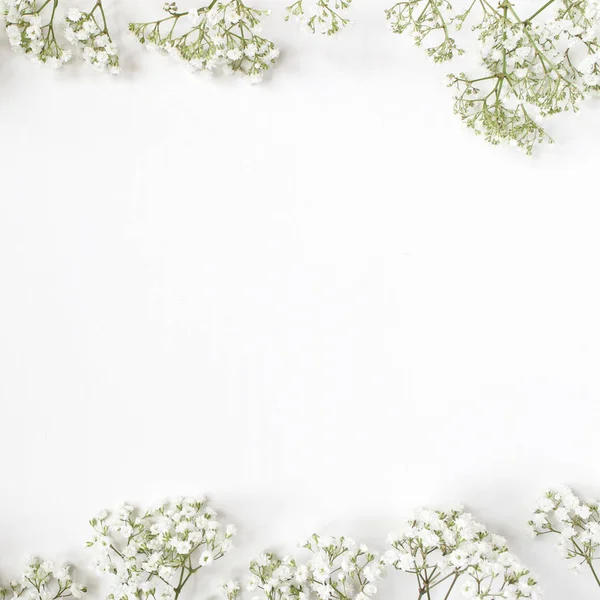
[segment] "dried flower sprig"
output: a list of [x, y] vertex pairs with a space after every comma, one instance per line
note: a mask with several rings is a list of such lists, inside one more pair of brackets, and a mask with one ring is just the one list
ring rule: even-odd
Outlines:
[[285, 19], [287, 21], [292, 17], [308, 31], [312, 33], [319, 33], [331, 36], [337, 33], [343, 28], [350, 24], [350, 20], [346, 16], [347, 12], [353, 0], [308, 0], [298, 0], [286, 8], [287, 13]]
[[56, 29], [57, 11], [59, 0], [4, 0], [4, 6], [3, 11], [8, 39], [13, 50], [31, 57], [37, 62], [57, 68], [61, 66], [71, 58], [71, 52], [62, 48], [56, 37]]
[[[220, 69], [227, 74], [234, 73], [245, 76], [253, 83], [260, 81], [264, 73], [278, 59], [279, 51], [273, 43], [260, 35], [262, 17], [269, 14], [269, 11], [259, 10], [246, 5], [242, 0], [231, 0], [227, 2], [213, 1], [205, 7], [182, 12], [173, 1], [163, 5], [168, 16], [156, 21], [143, 23], [131, 23], [129, 27], [140, 43], [151, 49], [157, 49], [186, 62], [192, 70], [210, 72]], [[184, 23], [188, 26], [178, 33], [177, 28], [180, 23]]]
[[504, 538], [488, 532], [485, 526], [478, 522], [460, 507], [446, 512], [425, 510], [418, 511], [413, 518], [405, 522], [399, 532], [390, 534], [387, 539], [393, 548], [384, 554], [385, 562], [398, 570], [415, 575], [417, 580], [418, 600], [431, 598], [434, 591], [441, 593], [444, 600], [448, 600], [453, 592], [460, 589], [465, 597], [480, 600], [509, 600], [526, 599], [535, 600], [541, 597], [537, 582], [530, 572], [508, 549]]
[[165, 502], [145, 512], [136, 511], [132, 506], [125, 505], [111, 517], [107, 511], [103, 511], [90, 521], [95, 533], [88, 546], [97, 549], [99, 553], [93, 566], [97, 574], [107, 573], [116, 577], [109, 600], [159, 600], [177, 600], [183, 589], [193, 575], [227, 554], [232, 547], [232, 539], [237, 529], [232, 525], [223, 526], [216, 518], [217, 514], [206, 502], [204, 498], [182, 498], [174, 502]]
[[600, 559], [600, 510], [598, 502], [582, 502], [567, 486], [559, 486], [550, 490], [538, 501], [536, 510], [529, 524], [533, 536], [541, 536], [550, 534], [558, 536], [557, 548], [562, 557], [572, 561], [571, 570], [575, 572], [580, 572], [585, 564], [590, 569], [598, 585], [600, 586], [600, 571], [596, 562]]
[[97, 0], [89, 12], [82, 11], [77, 8], [69, 8], [66, 18], [67, 24], [65, 35], [68, 41], [81, 48], [84, 60], [90, 64], [98, 71], [108, 71], [112, 74], [120, 74], [118, 50], [109, 32], [102, 0]]
[[[73, 580], [69, 566], [56, 567], [53, 562], [34, 557], [28, 560], [21, 578], [10, 583], [13, 599], [36, 600], [57, 600], [69, 598], [80, 598], [87, 592], [87, 588]], [[6, 590], [2, 589], [0, 593], [0, 597], [6, 597]]]
[[364, 545], [358, 545], [351, 539], [346, 537], [334, 538], [314, 534], [303, 546], [313, 554], [305, 563], [288, 556], [279, 558], [270, 553], [262, 554], [250, 564], [251, 575], [248, 581], [247, 590], [252, 591], [260, 590], [265, 600], [308, 600], [312, 598], [320, 600], [367, 600], [377, 593], [377, 583], [385, 574], [383, 564], [377, 554]]
[[393, 31], [402, 33], [406, 31], [412, 35], [417, 45], [426, 45], [428, 54], [437, 62], [448, 61], [465, 52], [456, 45], [455, 37], [468, 20], [479, 39], [479, 59], [485, 70], [476, 76], [470, 76], [463, 72], [449, 75], [449, 85], [455, 89], [454, 108], [465, 124], [493, 144], [506, 141], [530, 153], [537, 143], [553, 141], [540, 124], [540, 119], [566, 111], [576, 111], [581, 101], [600, 88], [600, 44], [596, 35], [600, 22], [600, 3], [596, 0], [549, 0], [524, 18], [509, 0], [502, 0], [496, 5], [486, 0], [473, 0], [466, 10], [455, 13], [447, 0], [406, 0], [386, 12]]

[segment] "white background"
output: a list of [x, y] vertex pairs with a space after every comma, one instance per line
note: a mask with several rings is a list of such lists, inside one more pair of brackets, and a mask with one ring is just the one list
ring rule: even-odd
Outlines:
[[[382, 0], [357, 2], [354, 27], [335, 40], [311, 38], [282, 20], [283, 3], [263, 2], [275, 10], [264, 31], [282, 47], [282, 62], [265, 83], [252, 88], [235, 79], [203, 80], [165, 58], [143, 52], [123, 33], [124, 76], [105, 78], [74, 64], [57, 73], [41, 69], [10, 53], [4, 36], [0, 53], [0, 162], [2, 170], [0, 213], [0, 387], [3, 429], [0, 528], [0, 568], [4, 581], [15, 576], [23, 555], [34, 552], [86, 565], [87, 518], [124, 500], [145, 503], [167, 495], [205, 493], [240, 528], [239, 551], [223, 567], [233, 573], [263, 547], [293, 550], [295, 542], [315, 530], [352, 535], [382, 548], [386, 535], [417, 506], [441, 507], [460, 501], [501, 535], [541, 577], [548, 600], [597, 598], [598, 591], [590, 576], [573, 577], [548, 542], [529, 540], [523, 532], [537, 496], [553, 483], [569, 483], [586, 496], [598, 496], [600, 316], [598, 205], [600, 113], [592, 102], [576, 117], [557, 117], [548, 124], [558, 143], [528, 159], [513, 149], [491, 147], [462, 128], [443, 80], [447, 67], [434, 67], [409, 41], [388, 33]], [[114, 28], [159, 14], [161, 1], [126, 0], [109, 9]]]

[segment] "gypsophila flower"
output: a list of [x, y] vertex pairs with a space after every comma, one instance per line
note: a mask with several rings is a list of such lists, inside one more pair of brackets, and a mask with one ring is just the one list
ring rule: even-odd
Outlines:
[[[503, 79], [496, 76], [489, 76], [471, 80], [464, 72], [457, 75], [450, 75], [449, 84], [457, 89], [455, 97], [454, 112], [460, 116], [466, 126], [479, 135], [483, 134], [486, 140], [495, 145], [505, 142], [523, 149], [530, 154], [536, 144], [544, 142], [553, 143], [552, 139], [538, 123], [527, 107], [524, 103], [515, 101], [511, 104], [504, 96], [505, 88]], [[482, 92], [481, 83], [491, 84]]]
[[233, 580], [230, 580], [223, 584], [221, 589], [226, 600], [236, 600], [239, 594], [240, 590], [240, 586], [238, 582]]
[[131, 23], [129, 27], [140, 43], [144, 44], [151, 49], [157, 49], [186, 63], [192, 71], [200, 71], [210, 73], [218, 69], [227, 74], [234, 73], [244, 76], [252, 83], [259, 82], [264, 74], [276, 61], [279, 55], [279, 51], [272, 42], [260, 35], [261, 20], [269, 11], [258, 10], [246, 5], [242, 0], [232, 0], [227, 2], [213, 2], [208, 6], [181, 12], [175, 3], [166, 3], [164, 9], [169, 15], [161, 20], [145, 23]]
[[388, 534], [388, 542], [393, 547], [384, 554], [385, 563], [401, 571], [416, 575], [419, 586], [419, 599], [430, 596], [437, 587], [448, 599], [453, 590], [460, 589], [466, 598], [505, 600], [527, 599], [536, 600], [542, 597], [536, 580], [531, 574], [507, 548], [505, 539], [491, 533], [460, 507], [446, 512], [426, 510], [417, 511], [414, 517], [404, 523], [397, 533]]
[[321, 536], [315, 534], [302, 546], [311, 552], [312, 556], [303, 562], [288, 556], [280, 558], [270, 553], [262, 554], [250, 563], [250, 575], [247, 586], [248, 591], [260, 590], [265, 600], [365, 600], [374, 596], [377, 591], [376, 582], [385, 575], [384, 566], [377, 554], [365, 546], [356, 544], [352, 539], [344, 537], [336, 538]]
[[25, 566], [25, 570], [21, 578], [9, 584], [14, 598], [22, 598], [28, 600], [58, 600], [62, 598], [81, 598], [87, 591], [86, 587], [73, 580], [69, 566], [56, 566], [52, 562], [34, 557], [28, 560]]
[[155, 599], [176, 600], [187, 582], [198, 571], [224, 556], [230, 551], [235, 530], [232, 526], [225, 527], [216, 519], [217, 513], [207, 504], [204, 498], [181, 498], [174, 502], [164, 502], [142, 513], [127, 504], [111, 515], [105, 510], [90, 521], [95, 533], [88, 545], [98, 551], [92, 567], [98, 575], [109, 572], [115, 579], [109, 600]]
[[307, 32], [325, 34], [330, 36], [335, 34], [351, 23], [346, 15], [353, 0], [298, 0], [286, 8], [287, 14], [285, 20], [288, 21], [292, 16]]
[[529, 15], [521, 16], [510, 0], [502, 0], [496, 5], [485, 0], [474, 0], [466, 10], [455, 12], [447, 0], [405, 0], [394, 5], [387, 13], [393, 32], [411, 34], [416, 45], [426, 45], [428, 54], [437, 62], [449, 60], [463, 53], [456, 45], [455, 37], [468, 20], [479, 39], [479, 57], [485, 71], [477, 76], [470, 76], [463, 72], [449, 76], [449, 85], [455, 89], [454, 110], [467, 126], [493, 144], [507, 142], [530, 153], [536, 144], [553, 141], [540, 124], [540, 119], [565, 111], [576, 111], [580, 102], [590, 94], [600, 92], [600, 47], [597, 36], [600, 23], [600, 2], [596, 0], [548, 0]]
[[25, 54], [37, 62], [57, 68], [61, 66], [71, 58], [71, 52], [63, 50], [56, 37], [55, 23], [58, 0], [41, 1], [37, 0], [4, 0], [3, 14], [10, 45], [14, 51]]
[[386, 11], [386, 16], [393, 32], [401, 34], [408, 31], [416, 45], [421, 46], [425, 38], [438, 36], [435, 44], [427, 47], [427, 53], [437, 62], [449, 60], [458, 55], [463, 54], [463, 50], [457, 48], [455, 40], [450, 34], [449, 23], [452, 19], [450, 12], [452, 8], [447, 0], [407, 0], [398, 3]]
[[68, 41], [81, 49], [84, 60], [90, 64], [98, 71], [107, 71], [113, 74], [119, 74], [120, 70], [118, 49], [111, 37], [109, 32], [105, 13], [101, 0], [97, 0], [90, 12], [83, 12], [76, 8], [69, 8], [66, 18], [67, 25], [65, 35]]
[[559, 486], [550, 490], [539, 500], [534, 514], [529, 523], [530, 530], [535, 536], [554, 535], [558, 536], [557, 549], [562, 557], [573, 561], [571, 570], [578, 573], [584, 565], [588, 566], [592, 572], [596, 581], [600, 586], [600, 580], [597, 574], [594, 562], [600, 559], [600, 511], [598, 502], [582, 502], [567, 486]]

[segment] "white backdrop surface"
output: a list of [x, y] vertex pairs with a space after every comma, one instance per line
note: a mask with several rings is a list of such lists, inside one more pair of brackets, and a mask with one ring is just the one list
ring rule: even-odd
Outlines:
[[[600, 408], [600, 325], [598, 172], [600, 113], [593, 102], [576, 117], [560, 117], [548, 123], [559, 144], [529, 159], [509, 148], [492, 148], [461, 127], [439, 69], [408, 42], [387, 32], [381, 0], [357, 2], [354, 27], [335, 40], [311, 38], [281, 20], [283, 3], [263, 2], [275, 10], [264, 29], [282, 48], [281, 66], [262, 85], [250, 87], [235, 79], [202, 80], [167, 59], [142, 52], [126, 35], [119, 36], [126, 70], [120, 78], [105, 78], [74, 64], [60, 72], [46, 71], [10, 54], [4, 37], [0, 54], [0, 161], [2, 172], [0, 212], [0, 391], [3, 431], [0, 527], [0, 570], [5, 579], [14, 576], [24, 554], [32, 552], [66, 558], [84, 567], [88, 517], [121, 501], [146, 502], [172, 494], [206, 493], [240, 528], [240, 549], [223, 568], [234, 571], [263, 547], [289, 547], [314, 530], [348, 534], [382, 546], [386, 533], [418, 506], [442, 507], [460, 501], [500, 534], [540, 576], [548, 600], [597, 598], [591, 576], [573, 577], [549, 544], [527, 539], [524, 527], [538, 494], [553, 483], [566, 483], [593, 497], [600, 495], [598, 419]], [[115, 26], [159, 13], [161, 1], [126, 0], [109, 8]]]

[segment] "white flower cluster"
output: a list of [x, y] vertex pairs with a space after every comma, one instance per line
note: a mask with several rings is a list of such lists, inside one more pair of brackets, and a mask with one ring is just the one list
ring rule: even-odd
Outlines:
[[446, 512], [426, 510], [417, 511], [413, 519], [406, 522], [398, 533], [390, 534], [387, 541], [394, 547], [385, 553], [384, 561], [399, 570], [416, 575], [419, 588], [419, 599], [431, 596], [433, 590], [441, 586], [446, 592], [445, 598], [449, 598], [457, 583], [466, 598], [504, 600], [530, 599], [535, 600], [541, 597], [537, 582], [515, 556], [508, 551], [505, 540], [499, 536], [489, 533], [484, 525], [475, 521], [471, 515], [458, 508]]
[[585, 503], [581, 501], [567, 486], [560, 486], [550, 490], [538, 501], [536, 510], [529, 524], [532, 532], [535, 536], [554, 534], [558, 536], [557, 548], [564, 558], [574, 560], [571, 569], [576, 572], [580, 571], [584, 565], [589, 566], [596, 580], [600, 586], [600, 581], [593, 562], [600, 559], [600, 511], [598, 502]]
[[350, 20], [346, 16], [352, 0], [298, 0], [291, 5], [287, 7], [286, 22], [292, 17], [308, 32], [325, 34], [330, 36], [335, 34], [345, 27], [350, 24]]
[[393, 32], [400, 34], [406, 31], [412, 36], [415, 45], [420, 46], [427, 37], [437, 35], [438, 41], [431, 46], [427, 47], [426, 51], [436, 62], [440, 62], [451, 59], [456, 55], [462, 54], [463, 50], [457, 48], [455, 40], [449, 33], [449, 22], [453, 21], [450, 12], [452, 8], [448, 0], [429, 0], [424, 3], [422, 0], [407, 0], [398, 3], [386, 11], [386, 16]]
[[[242, 0], [231, 0], [227, 2], [213, 1], [209, 6], [182, 12], [178, 8], [174, 2], [165, 4], [164, 9], [169, 15], [157, 21], [145, 23], [130, 23], [129, 28], [141, 43], [152, 49], [157, 49], [187, 63], [191, 70], [211, 73], [219, 69], [228, 74], [235, 73], [247, 77], [251, 83], [260, 82], [264, 73], [278, 59], [279, 51], [273, 43], [260, 35], [261, 27], [260, 18], [270, 12], [255, 9], [246, 5]], [[176, 34], [176, 28], [181, 21], [188, 23], [182, 32]]]
[[181, 498], [174, 502], [166, 501], [142, 514], [126, 504], [112, 516], [105, 510], [90, 521], [96, 533], [88, 545], [100, 552], [92, 566], [97, 574], [109, 573], [115, 576], [116, 580], [109, 598], [115, 600], [149, 599], [176, 600], [189, 579], [202, 568], [209, 566], [229, 552], [236, 529], [233, 525], [224, 526], [216, 519], [217, 514], [206, 502], [204, 498]]
[[[57, 600], [63, 598], [81, 598], [88, 588], [73, 580], [69, 566], [56, 567], [52, 562], [34, 557], [28, 560], [23, 575], [20, 580], [11, 582], [10, 587], [14, 599], [31, 600]], [[6, 597], [6, 590], [0, 590], [0, 596]]]
[[502, 73], [506, 84], [506, 92], [520, 101], [526, 102], [535, 107], [540, 115], [547, 116], [566, 110], [573, 109], [584, 96], [577, 84], [576, 75], [573, 65], [564, 59], [564, 54], [558, 48], [558, 41], [563, 34], [574, 30], [573, 24], [567, 20], [552, 20], [542, 24], [532, 23], [525, 25], [518, 20], [506, 20], [504, 26], [498, 27], [492, 18], [482, 26], [480, 35], [482, 60], [489, 72], [495, 74]]
[[[537, 143], [552, 141], [539, 122], [542, 118], [568, 110], [575, 111], [582, 100], [600, 89], [600, 44], [597, 37], [600, 26], [600, 2], [596, 0], [549, 0], [540, 4], [538, 10], [525, 17], [519, 14], [510, 0], [502, 0], [496, 5], [483, 0], [474, 0], [465, 11], [455, 13], [447, 0], [403, 0], [386, 12], [394, 32], [409, 32], [418, 46], [428, 40], [427, 51], [436, 62], [447, 61], [465, 52], [456, 45], [454, 37], [468, 19], [473, 22], [472, 29], [477, 31], [480, 45], [479, 58], [486, 71], [479, 76], [471, 77], [463, 72], [450, 75], [449, 85], [456, 89], [454, 108], [465, 124], [493, 144], [506, 141], [530, 153]], [[557, 10], [548, 14], [551, 6]], [[549, 14], [545, 21], [540, 16]]]
[[600, 46], [597, 36], [600, 23], [600, 0], [588, 0], [582, 3], [576, 3], [572, 6], [565, 5], [560, 7], [557, 17], [557, 22], [566, 23], [563, 27], [563, 36], [567, 38], [568, 58], [573, 49], [583, 49], [584, 58], [580, 62], [575, 70], [577, 75], [582, 78], [582, 87], [585, 92], [598, 92], [600, 88]]
[[240, 586], [238, 582], [234, 580], [229, 580], [223, 584], [221, 590], [226, 600], [235, 600], [238, 598], [240, 591]]
[[[48, 0], [39, 5], [37, 0], [4, 0], [3, 11], [7, 34], [11, 47], [16, 51], [27, 55], [39, 63], [47, 64], [55, 68], [60, 67], [71, 58], [71, 53], [62, 49], [56, 38], [54, 21], [58, 0]], [[50, 14], [49, 20], [45, 22], [43, 16], [45, 8]]]
[[[252, 591], [260, 590], [265, 600], [370, 600], [377, 592], [377, 582], [385, 575], [382, 561], [375, 552], [347, 537], [334, 538], [314, 534], [303, 546], [314, 554], [307, 562], [297, 562], [294, 558], [287, 556], [280, 559], [269, 553], [262, 554], [250, 564], [251, 575], [248, 581], [247, 590]], [[261, 596], [255, 596], [255, 600], [259, 600]]]
[[[108, 71], [113, 74], [119, 74], [121, 70], [119, 64], [119, 58], [117, 46], [113, 42], [109, 33], [106, 19], [101, 0], [97, 0], [94, 6], [90, 12], [83, 12], [77, 8], [69, 8], [66, 18], [67, 26], [64, 34], [69, 42], [80, 47], [84, 60], [90, 64], [98, 71]], [[97, 11], [100, 16], [100, 24], [96, 18]]]

